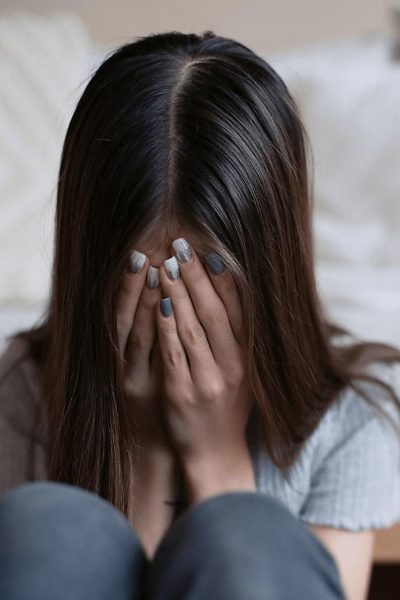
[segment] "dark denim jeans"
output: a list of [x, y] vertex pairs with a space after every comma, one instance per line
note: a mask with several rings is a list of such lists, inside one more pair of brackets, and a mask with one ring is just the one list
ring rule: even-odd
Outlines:
[[181, 513], [164, 536], [151, 562], [147, 560], [138, 537], [128, 520], [113, 505], [96, 495], [78, 487], [47, 481], [22, 484], [7, 493], [0, 502], [0, 600], [296, 600], [345, 600], [337, 568], [332, 556], [310, 529], [273, 498], [257, 492], [230, 492], [211, 497]]

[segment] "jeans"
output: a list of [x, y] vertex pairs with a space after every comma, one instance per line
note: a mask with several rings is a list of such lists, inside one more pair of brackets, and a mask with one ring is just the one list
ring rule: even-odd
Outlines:
[[69, 484], [41, 481], [22, 484], [5, 494], [0, 502], [0, 600], [267, 600], [345, 600], [336, 564], [331, 554], [307, 526], [291, 514], [287, 508], [268, 495], [249, 491], [229, 492], [210, 497], [187, 509], [176, 518], [162, 539], [151, 561], [146, 556], [137, 535], [127, 518], [109, 502], [91, 492]]

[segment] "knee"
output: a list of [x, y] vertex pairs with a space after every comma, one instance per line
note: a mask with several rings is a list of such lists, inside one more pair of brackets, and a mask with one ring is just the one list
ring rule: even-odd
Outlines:
[[246, 520], [253, 519], [257, 522], [260, 515], [272, 522], [295, 518], [283, 504], [270, 495], [251, 491], [236, 491], [224, 493], [210, 497], [193, 507], [194, 512], [207, 514], [207, 518], [224, 519], [226, 515], [234, 515], [239, 519], [242, 515]]
[[[269, 556], [286, 556], [287, 560], [294, 565], [305, 560], [322, 568], [329, 568], [336, 573], [337, 569], [333, 556], [326, 547], [301, 520], [294, 516], [287, 507], [270, 495], [245, 491], [222, 494], [212, 497], [194, 507], [192, 518], [195, 528], [201, 532], [204, 543], [215, 548], [220, 552], [228, 557], [241, 555], [239, 548], [245, 547], [252, 548], [260, 548], [261, 554], [270, 553]], [[274, 561], [270, 560], [270, 566], [274, 569]]]
[[[125, 516], [110, 503], [99, 496], [82, 488], [63, 483], [42, 481], [24, 484], [7, 493], [0, 502], [0, 597], [37, 598], [59, 597], [59, 581], [67, 581], [72, 591], [69, 597], [80, 598], [127, 598], [132, 596], [136, 576], [147, 562], [138, 539]], [[5, 588], [18, 591], [9, 595], [2, 593]]]
[[35, 531], [40, 531], [42, 538], [47, 532], [51, 536], [56, 531], [60, 534], [70, 537], [73, 531], [90, 534], [90, 532], [97, 533], [99, 529], [108, 529], [125, 534], [131, 535], [132, 530], [126, 517], [109, 502], [94, 493], [82, 488], [65, 483], [46, 481], [38, 481], [25, 483], [6, 493], [0, 501], [0, 537], [5, 538], [8, 531], [14, 538], [16, 530], [34, 535]]
[[237, 552], [243, 545], [259, 547], [265, 551], [270, 547], [278, 552], [292, 552], [293, 548], [302, 547], [315, 554], [328, 554], [320, 542], [304, 524], [292, 514], [286, 506], [271, 496], [265, 494], [248, 491], [230, 492], [211, 497], [192, 507], [178, 518], [171, 530], [171, 535], [174, 530], [190, 530], [191, 539], [195, 538], [206, 547], [214, 547], [220, 552], [229, 554]]
[[43, 519], [47, 519], [56, 513], [72, 511], [86, 509], [91, 505], [96, 504], [96, 497], [91, 493], [83, 489], [68, 484], [48, 481], [37, 481], [22, 484], [8, 492], [4, 495], [0, 502], [0, 524], [11, 521], [18, 522], [24, 520], [33, 518], [37, 521]]
[[[283, 527], [290, 530], [301, 528], [301, 524], [284, 505], [269, 495], [247, 491], [239, 491], [237, 492], [229, 492], [210, 497], [190, 509], [179, 518], [189, 521], [200, 528], [205, 535], [216, 537], [215, 541], [228, 540], [228, 545], [230, 536], [234, 537], [238, 531], [257, 534], [267, 531], [271, 533], [275, 531], [282, 531]], [[205, 525], [212, 523], [212, 527]], [[223, 532], [223, 536], [219, 535]]]
[[28, 482], [20, 485], [7, 492], [2, 498], [0, 502], [0, 525], [7, 523], [14, 522], [18, 523], [28, 515], [35, 515], [35, 519], [39, 519], [47, 510], [49, 502], [53, 504], [64, 496], [62, 493], [64, 489], [62, 485], [54, 482], [41, 481], [39, 482]]
[[262, 539], [264, 546], [268, 543], [272, 544], [275, 537], [274, 532], [282, 531], [283, 526], [291, 528], [301, 526], [287, 508], [270, 496], [249, 491], [237, 491], [224, 493], [210, 497], [191, 507], [181, 514], [174, 523], [165, 537], [161, 546], [168, 546], [176, 540], [187, 540], [187, 543], [208, 548], [212, 547], [221, 554], [235, 552], [245, 544], [259, 543]]
[[[60, 495], [67, 485], [61, 483], [44, 480], [42, 481], [29, 481], [21, 484], [7, 492], [3, 495], [0, 501], [0, 508], [2, 511], [5, 507], [14, 506], [21, 506], [25, 504], [31, 505], [32, 502], [36, 502], [45, 497]], [[68, 485], [68, 487], [73, 487]]]
[[79, 557], [94, 544], [100, 554], [122, 558], [125, 552], [131, 556], [140, 543], [127, 518], [112, 504], [88, 490], [63, 483], [43, 481], [24, 484], [7, 493], [0, 502], [0, 557], [20, 554], [36, 556], [42, 552], [48, 555], [51, 551], [62, 552], [69, 556], [76, 552]]

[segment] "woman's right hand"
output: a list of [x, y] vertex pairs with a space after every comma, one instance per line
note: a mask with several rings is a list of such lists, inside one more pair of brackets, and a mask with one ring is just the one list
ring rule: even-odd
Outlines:
[[[117, 307], [117, 326], [121, 358], [123, 358], [124, 384], [129, 404], [128, 410], [134, 426], [138, 433], [138, 442], [143, 450], [158, 454], [172, 454], [173, 450], [169, 443], [165, 432], [161, 408], [162, 378], [162, 363], [156, 325], [155, 312], [162, 296], [158, 278], [158, 269], [149, 265], [148, 257], [141, 253], [133, 252], [130, 265], [142, 268], [136, 272], [126, 271], [119, 292]], [[153, 288], [148, 285], [152, 281], [154, 285], [158, 279], [158, 286]]]

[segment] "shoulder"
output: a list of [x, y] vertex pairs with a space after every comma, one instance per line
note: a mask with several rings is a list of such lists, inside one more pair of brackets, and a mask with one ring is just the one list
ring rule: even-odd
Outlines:
[[[373, 381], [362, 379], [356, 379], [340, 393], [325, 415], [322, 421], [323, 439], [327, 447], [345, 443], [350, 437], [363, 431], [381, 431], [387, 440], [392, 440], [397, 437], [388, 433], [394, 429], [389, 426], [388, 419], [383, 416], [381, 411], [390, 418], [398, 429], [400, 425], [400, 361], [387, 362], [377, 361], [372, 363], [365, 369], [365, 373], [379, 380]], [[380, 384], [379, 381], [390, 387], [397, 399], [397, 405], [391, 393], [385, 386]]]
[[30, 355], [29, 343], [25, 340], [20, 338], [12, 338], [0, 356], [0, 421], [2, 425], [11, 428], [17, 433], [24, 435], [30, 434], [35, 407], [40, 393], [40, 370]]
[[0, 497], [9, 490], [26, 481], [47, 478], [46, 456], [47, 452], [47, 432], [46, 427], [37, 427], [36, 419], [40, 385], [40, 373], [38, 367], [31, 357], [29, 345], [25, 340], [18, 338], [13, 338], [6, 347], [0, 357]]
[[[400, 427], [400, 361], [376, 361], [369, 364], [365, 369], [366, 374], [375, 378], [387, 385], [392, 389], [398, 400], [397, 406], [393, 401], [391, 393], [382, 385], [378, 382], [355, 378], [337, 397], [324, 416], [321, 423], [326, 441], [332, 443], [336, 441], [345, 440], [347, 435], [368, 425], [380, 427], [386, 425], [387, 420], [383, 419], [379, 408], [393, 419], [398, 427]], [[347, 335], [338, 337], [336, 344], [341, 345], [359, 340], [352, 336]], [[365, 394], [371, 401], [365, 400]]]
[[[377, 409], [376, 404], [393, 420], [395, 426], [400, 427], [400, 411], [385, 388], [375, 383], [359, 379], [342, 391], [324, 416], [315, 432], [312, 459], [312, 471], [310, 493], [303, 506], [301, 517], [311, 523], [355, 530], [372, 529], [387, 527], [400, 520], [400, 444], [399, 433]], [[390, 385], [400, 402], [400, 362], [374, 362], [366, 369], [367, 373]], [[367, 394], [375, 404], [369, 404], [360, 391]]]
[[22, 361], [30, 361], [30, 351], [28, 342], [24, 338], [14, 337], [9, 340], [0, 355], [0, 384], [2, 384], [4, 379], [12, 370], [16, 365]]

